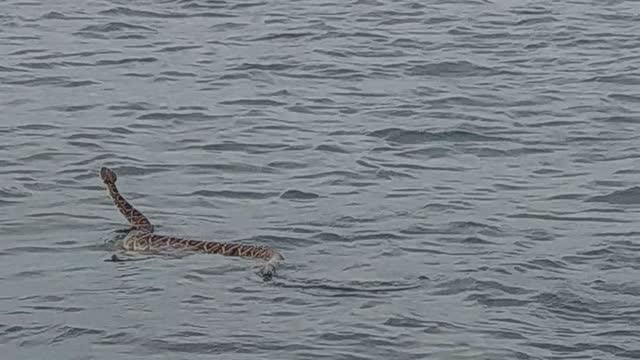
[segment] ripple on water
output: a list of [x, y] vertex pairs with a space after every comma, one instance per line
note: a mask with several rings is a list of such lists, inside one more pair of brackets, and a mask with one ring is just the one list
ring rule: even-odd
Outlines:
[[[2, 124], [0, 128], [0, 282], [0, 338], [6, 358], [78, 358], [90, 346], [93, 357], [179, 357], [307, 358], [397, 359], [456, 358], [509, 359], [636, 358], [639, 317], [637, 221], [637, 134], [640, 130], [637, 61], [639, 26], [631, 2], [595, 2], [588, 7], [569, 7], [558, 2], [489, 5], [481, 2], [356, 2], [347, 7], [309, 1], [237, 3], [185, 0], [179, 2], [127, 3], [93, 2], [80, 7], [68, 1], [4, 3], [0, 23]], [[262, 262], [202, 254], [125, 254], [132, 262], [107, 262], [128, 224], [106, 196], [97, 172], [103, 165], [115, 169], [120, 190], [151, 219], [162, 233], [273, 246], [287, 258], [270, 283], [255, 275]]]

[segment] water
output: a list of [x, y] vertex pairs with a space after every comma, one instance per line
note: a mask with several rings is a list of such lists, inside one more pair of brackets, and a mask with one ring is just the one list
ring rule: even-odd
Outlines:
[[[640, 16], [636, 2], [440, 1], [427, 5], [411, 1], [298, 2], [152, 1], [9, 1], [0, 2], [0, 65], [0, 345], [4, 359], [582, 359], [640, 358], [640, 248], [638, 244], [640, 124]], [[287, 260], [273, 281], [265, 283], [255, 273], [258, 262], [210, 255], [139, 256], [135, 262], [105, 263], [113, 252], [109, 245], [125, 226], [97, 177], [101, 165], [118, 171], [120, 190], [154, 222], [158, 232], [195, 238], [265, 244], [279, 249]]]

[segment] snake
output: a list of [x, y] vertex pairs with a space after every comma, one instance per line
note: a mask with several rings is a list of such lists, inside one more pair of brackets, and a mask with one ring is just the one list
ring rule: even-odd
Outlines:
[[[117, 174], [111, 169], [103, 166], [100, 170], [100, 176], [107, 189], [108, 194], [119, 211], [128, 222], [130, 227], [126, 237], [117, 243], [119, 248], [126, 251], [140, 252], [151, 251], [160, 251], [170, 249], [176, 249], [204, 253], [260, 259], [265, 261], [259, 272], [265, 281], [270, 280], [275, 273], [277, 265], [284, 260], [283, 256], [273, 248], [266, 246], [204, 240], [189, 239], [180, 237], [156, 234], [154, 230], [154, 226], [146, 216], [125, 199], [116, 186]], [[113, 255], [112, 260], [118, 262], [117, 256]]]

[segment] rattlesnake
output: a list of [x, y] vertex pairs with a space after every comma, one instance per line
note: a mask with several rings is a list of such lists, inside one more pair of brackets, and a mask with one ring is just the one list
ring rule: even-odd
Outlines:
[[[149, 251], [171, 249], [179, 249], [230, 256], [237, 256], [264, 259], [265, 263], [259, 273], [266, 280], [270, 280], [275, 273], [276, 267], [284, 258], [280, 253], [270, 247], [262, 246], [188, 239], [170, 236], [155, 234], [153, 226], [147, 217], [129, 203], [120, 193], [116, 186], [117, 176], [114, 171], [106, 167], [102, 167], [100, 171], [101, 178], [107, 188], [109, 194], [117, 208], [130, 224], [130, 231], [124, 240], [118, 242], [119, 247], [128, 251]], [[111, 258], [115, 261], [119, 259], [115, 255]]]

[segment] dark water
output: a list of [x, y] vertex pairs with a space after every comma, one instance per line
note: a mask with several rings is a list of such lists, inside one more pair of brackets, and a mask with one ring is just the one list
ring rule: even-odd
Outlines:
[[[3, 359], [582, 359], [640, 358], [640, 181], [640, 14], [635, 1], [438, 1], [426, 6], [417, 1], [294, 2], [160, 1], [9, 1], [2, 1], [0, 19], [0, 347]], [[157, 232], [207, 239], [265, 244], [281, 250], [287, 261], [272, 282], [262, 283], [251, 260], [204, 255], [140, 257], [140, 261], [116, 264], [103, 261], [113, 253], [107, 244], [125, 224], [108, 199], [96, 173], [105, 164], [118, 171], [120, 188], [157, 226]]]

